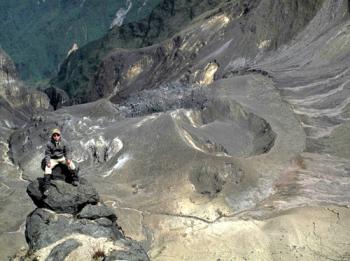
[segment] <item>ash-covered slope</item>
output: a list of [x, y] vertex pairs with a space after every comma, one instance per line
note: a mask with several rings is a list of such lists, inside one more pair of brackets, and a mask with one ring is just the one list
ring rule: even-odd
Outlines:
[[96, 187], [105, 203], [119, 212], [118, 221], [126, 235], [140, 242], [152, 260], [308, 260], [349, 260], [350, 212], [348, 208], [350, 176], [348, 125], [349, 99], [349, 17], [348, 1], [340, 0], [308, 1], [262, 1], [228, 2], [198, 17], [170, 38], [150, 46], [133, 50], [115, 49], [104, 57], [87, 87], [78, 98], [82, 100], [89, 98], [96, 101], [49, 112], [28, 124], [26, 133], [20, 130], [12, 133], [9, 145], [14, 164], [22, 167], [25, 180], [35, 180], [39, 175], [35, 164], [40, 161], [45, 140], [51, 128], [60, 127], [65, 137], [72, 142], [75, 158], [81, 166], [83, 176]]

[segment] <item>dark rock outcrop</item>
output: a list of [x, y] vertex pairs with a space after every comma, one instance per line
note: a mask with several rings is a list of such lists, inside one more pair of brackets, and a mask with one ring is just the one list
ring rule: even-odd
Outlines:
[[61, 215], [43, 208], [36, 208], [28, 217], [26, 221], [26, 238], [29, 245], [30, 249], [37, 250], [48, 246], [56, 242], [73, 234], [81, 234], [90, 236], [95, 238], [104, 237], [112, 240], [116, 240], [124, 237], [122, 233], [115, 224], [108, 227], [99, 225], [99, 224], [93, 221], [85, 219], [76, 219], [71, 215]]
[[33, 182], [28, 185], [27, 192], [37, 206], [41, 208], [47, 208], [54, 211], [58, 213], [62, 213], [77, 214], [85, 206], [89, 204], [95, 204], [99, 201], [99, 197], [97, 192], [91, 185], [86, 182], [83, 178], [79, 186], [75, 187], [70, 184], [60, 180], [52, 180], [49, 189], [49, 194], [46, 198], [42, 196], [41, 181], [38, 180]]
[[[113, 258], [108, 260], [115, 260], [116, 256], [128, 260], [149, 260], [147, 254], [137, 242], [126, 238], [120, 226], [116, 223], [117, 217], [113, 211], [101, 202], [98, 194], [92, 185], [82, 178], [79, 185], [76, 187], [57, 177], [51, 181], [49, 189], [49, 196], [43, 197], [41, 186], [41, 178], [28, 184], [27, 191], [29, 195], [38, 208], [28, 215], [26, 222], [25, 236], [30, 250], [29, 255], [40, 260], [64, 260], [71, 255], [77, 255], [82, 261], [86, 258], [94, 259], [96, 254], [107, 258]], [[84, 257], [80, 255], [89, 255]]]
[[129, 251], [115, 251], [113, 252], [108, 256], [103, 259], [105, 261], [126, 260], [131, 261], [141, 261], [145, 260], [146, 257], [142, 248], [136, 245], [132, 245]]
[[48, 96], [50, 100], [50, 104], [52, 105], [54, 110], [58, 109], [64, 105], [68, 100], [69, 99], [68, 96], [63, 90], [51, 87], [44, 90], [44, 91]]
[[87, 205], [82, 209], [78, 215], [78, 218], [82, 218], [94, 220], [102, 218], [107, 218], [113, 221], [115, 221], [117, 218], [113, 211], [105, 205], [103, 204], [98, 205], [94, 205], [88, 204], [90, 205]]
[[77, 240], [71, 239], [60, 244], [53, 248], [48, 257], [46, 260], [47, 261], [54, 261], [63, 260], [75, 249], [82, 245]]

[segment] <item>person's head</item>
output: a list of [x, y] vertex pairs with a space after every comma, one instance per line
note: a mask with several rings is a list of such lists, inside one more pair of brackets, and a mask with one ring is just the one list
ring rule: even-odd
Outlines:
[[61, 138], [61, 131], [59, 129], [55, 128], [56, 129], [53, 129], [51, 133], [51, 137], [54, 141], [58, 142]]

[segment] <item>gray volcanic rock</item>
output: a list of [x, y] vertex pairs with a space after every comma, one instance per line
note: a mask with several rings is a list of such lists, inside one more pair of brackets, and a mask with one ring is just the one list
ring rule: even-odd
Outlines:
[[75, 249], [82, 245], [78, 241], [73, 239], [69, 239], [58, 245], [53, 248], [50, 253], [46, 260], [47, 261], [58, 261], [62, 260], [62, 261]]
[[149, 258], [144, 252], [142, 248], [136, 245], [137, 246], [132, 246], [130, 250], [128, 251], [114, 251], [108, 256], [104, 258], [104, 261], [126, 260], [131, 261], [146, 261], [150, 260]]
[[114, 224], [108, 227], [99, 225], [99, 224], [93, 221], [85, 219], [75, 219], [73, 216], [64, 214], [58, 214], [45, 209], [38, 208], [28, 216], [26, 222], [26, 239], [29, 245], [30, 249], [37, 250], [44, 248], [62, 239], [75, 234], [82, 234], [97, 238], [103, 237], [112, 240], [117, 240], [124, 237], [116, 224]]
[[39, 207], [44, 207], [50, 209], [59, 213], [65, 213], [76, 214], [88, 204], [96, 204], [99, 200], [99, 196], [96, 190], [88, 183], [83, 179], [78, 186], [74, 186], [64, 181], [58, 180], [52, 180], [49, 189], [49, 194], [47, 197], [43, 197], [42, 192], [41, 185], [38, 180], [32, 182], [28, 185], [27, 190], [28, 195], [32, 198], [33, 202]]
[[96, 259], [97, 256], [109, 257], [122, 256], [127, 260], [149, 260], [148, 256], [141, 246], [136, 242], [130, 239], [126, 239], [121, 229], [115, 222], [103, 217], [97, 218], [95, 221], [81, 218], [77, 219], [72, 215], [68, 214], [59, 214], [46, 209], [38, 208], [27, 217], [25, 234], [30, 250], [26, 255], [26, 258], [44, 260], [64, 260], [67, 258], [77, 260], [88, 260]]
[[68, 95], [61, 89], [59, 89], [51, 87], [52, 88], [46, 88], [44, 91], [48, 96], [50, 100], [50, 104], [52, 105], [54, 110], [55, 110], [61, 107], [67, 103], [69, 99]]
[[[28, 193], [36, 204], [40, 207], [42, 206], [47, 208], [38, 208], [28, 215], [26, 222], [25, 236], [30, 249], [25, 258], [44, 260], [64, 260], [67, 258], [77, 260], [88, 260], [96, 259], [98, 256], [109, 257], [111, 252], [113, 257], [122, 250], [122, 256], [128, 260], [149, 260], [147, 254], [138, 243], [130, 239], [126, 239], [121, 229], [116, 222], [117, 218], [113, 211], [103, 204], [98, 202], [99, 197], [94, 189], [84, 180], [77, 188], [60, 180], [53, 180], [49, 190], [49, 194], [47, 198], [39, 198], [41, 194], [38, 188], [38, 182], [31, 182], [28, 186]], [[83, 208], [77, 217], [73, 215], [81, 208]], [[70, 198], [72, 204], [66, 205]], [[90, 203], [97, 204], [99, 205], [91, 205]]]
[[1, 119], [0, 121], [2, 126], [6, 127], [11, 130], [19, 126], [23, 126], [27, 119], [26, 115], [15, 109], [4, 97], [0, 96], [0, 111]]
[[56, 177], [63, 178], [59, 176], [52, 175], [55, 179], [51, 180], [48, 197], [43, 197], [41, 189], [41, 178], [35, 181], [30, 183], [27, 188], [27, 192], [38, 208], [28, 215], [26, 222], [25, 236], [29, 247], [29, 251], [26, 255], [26, 258], [44, 260], [64, 260], [67, 258], [77, 260], [86, 260], [95, 259], [99, 256], [107, 257], [111, 253], [115, 253], [116, 250], [122, 250], [123, 256], [128, 260], [148, 260], [147, 254], [138, 243], [130, 239], [126, 239], [120, 226], [116, 223], [117, 217], [113, 211], [105, 205], [99, 201], [99, 196], [94, 188], [83, 178], [80, 179], [80, 184], [76, 187]]
[[102, 226], [111, 226], [113, 222], [112, 223], [111, 219], [106, 218], [102, 217], [103, 218], [99, 218], [95, 219], [95, 223], [96, 222]]
[[[101, 218], [107, 218], [111, 220], [111, 221], [115, 221], [117, 218], [115, 214], [110, 208], [103, 204], [94, 205], [88, 204], [90, 205], [87, 205], [82, 209], [78, 215], [78, 218], [92, 219], [93, 220]], [[104, 221], [99, 221], [102, 222]]]

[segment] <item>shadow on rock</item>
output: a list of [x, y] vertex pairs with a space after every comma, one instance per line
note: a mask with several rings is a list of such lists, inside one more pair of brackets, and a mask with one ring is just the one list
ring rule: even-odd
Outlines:
[[95, 188], [90, 185], [86, 180], [82, 178], [80, 182], [79, 186], [76, 187], [62, 180], [57, 179], [55, 180], [51, 180], [51, 183], [49, 187], [49, 194], [45, 197], [42, 192], [42, 185], [43, 181], [42, 178], [39, 178], [35, 181], [30, 183], [27, 188], [27, 192], [35, 204], [40, 208], [46, 208], [52, 210], [56, 212], [61, 213], [77, 214], [82, 208], [88, 204], [97, 204], [99, 200], [99, 196]]
[[41, 189], [43, 179], [39, 178], [28, 185], [27, 192], [38, 208], [28, 215], [26, 223], [25, 237], [30, 249], [26, 255], [27, 256], [17, 260], [67, 260], [92, 260], [98, 255], [101, 260], [115, 260], [116, 258], [128, 260], [149, 260], [145, 250], [135, 241], [125, 237], [121, 227], [117, 223], [117, 217], [113, 210], [102, 203], [95, 188], [84, 179], [82, 178], [80, 184], [76, 186], [66, 182], [64, 176], [54, 176], [49, 187], [49, 192], [48, 196], [44, 197]]

